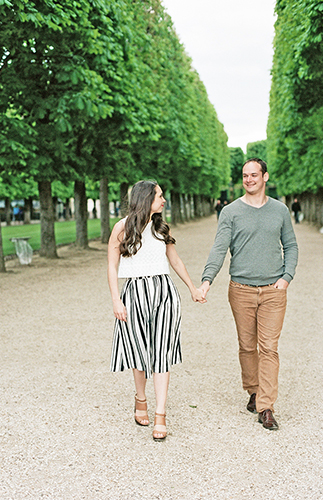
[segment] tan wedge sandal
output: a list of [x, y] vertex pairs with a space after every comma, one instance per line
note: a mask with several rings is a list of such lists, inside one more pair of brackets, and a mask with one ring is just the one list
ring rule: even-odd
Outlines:
[[[154, 427], [153, 434], [153, 439], [156, 441], [161, 441], [165, 439], [167, 435], [166, 426], [166, 414], [163, 414], [155, 413]], [[161, 434], [161, 437], [157, 436]]]
[[[147, 411], [147, 403], [146, 399], [144, 400], [139, 400], [136, 394], [135, 396], [135, 420], [138, 425], [144, 426], [148, 426], [149, 424], [149, 419]], [[146, 423], [142, 422], [146, 421]]]

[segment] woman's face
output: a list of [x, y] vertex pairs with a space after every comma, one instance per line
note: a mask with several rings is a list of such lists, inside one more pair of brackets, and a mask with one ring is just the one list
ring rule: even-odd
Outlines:
[[155, 197], [151, 206], [151, 215], [155, 213], [161, 213], [166, 202], [165, 198], [163, 197], [163, 193], [160, 187], [157, 185], [155, 189]]

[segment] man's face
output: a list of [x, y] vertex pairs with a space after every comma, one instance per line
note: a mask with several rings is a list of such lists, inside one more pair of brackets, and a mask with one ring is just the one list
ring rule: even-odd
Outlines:
[[243, 186], [248, 194], [258, 194], [265, 191], [266, 183], [268, 181], [269, 177], [268, 173], [262, 174], [261, 166], [255, 162], [248, 162], [243, 168]]

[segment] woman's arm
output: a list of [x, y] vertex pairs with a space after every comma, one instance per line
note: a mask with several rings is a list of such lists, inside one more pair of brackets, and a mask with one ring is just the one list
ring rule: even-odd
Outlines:
[[124, 226], [124, 221], [119, 221], [114, 227], [111, 234], [109, 241], [108, 248], [108, 279], [113, 305], [113, 309], [115, 317], [120, 320], [126, 321], [127, 315], [126, 309], [120, 298], [118, 286], [118, 267], [120, 259], [120, 252], [119, 245], [123, 238]]
[[166, 247], [166, 254], [170, 264], [176, 273], [188, 287], [191, 293], [192, 299], [194, 301], [203, 303], [207, 301], [203, 296], [202, 291], [197, 289], [194, 284], [193, 284], [184, 264], [178, 255], [174, 244], [168, 244]]

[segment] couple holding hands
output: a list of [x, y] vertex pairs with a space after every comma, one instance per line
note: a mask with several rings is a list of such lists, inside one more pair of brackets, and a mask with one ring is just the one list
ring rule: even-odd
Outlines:
[[[160, 186], [154, 181], [140, 181], [134, 185], [131, 192], [128, 216], [114, 226], [108, 245], [108, 278], [113, 305], [113, 310], [116, 317], [111, 360], [111, 371], [116, 372], [132, 368], [136, 390], [135, 401], [135, 422], [142, 426], [149, 426], [145, 389], [147, 378], [153, 377], [156, 400], [153, 439], [159, 441], [166, 439], [166, 403], [171, 366], [182, 361], [180, 338], [181, 319], [180, 298], [177, 289], [169, 275], [169, 264], [188, 287], [194, 302], [205, 303], [207, 293], [214, 279], [221, 268], [228, 249], [231, 254], [230, 271], [229, 300], [237, 327], [243, 388], [248, 391], [250, 398], [246, 409], [258, 415], [258, 419], [265, 428], [272, 430], [279, 429], [273, 414], [273, 407], [278, 391], [278, 341], [282, 327], [286, 306], [286, 290], [294, 275], [297, 262], [298, 249], [288, 209], [283, 203], [266, 196], [265, 189], [269, 177], [266, 163], [257, 158], [252, 158], [244, 164], [242, 173], [245, 195], [236, 200], [221, 211], [216, 237], [203, 273], [201, 286], [196, 288], [175, 248], [175, 241], [161, 215], [165, 202]], [[126, 278], [120, 294], [118, 287], [118, 278]]]

